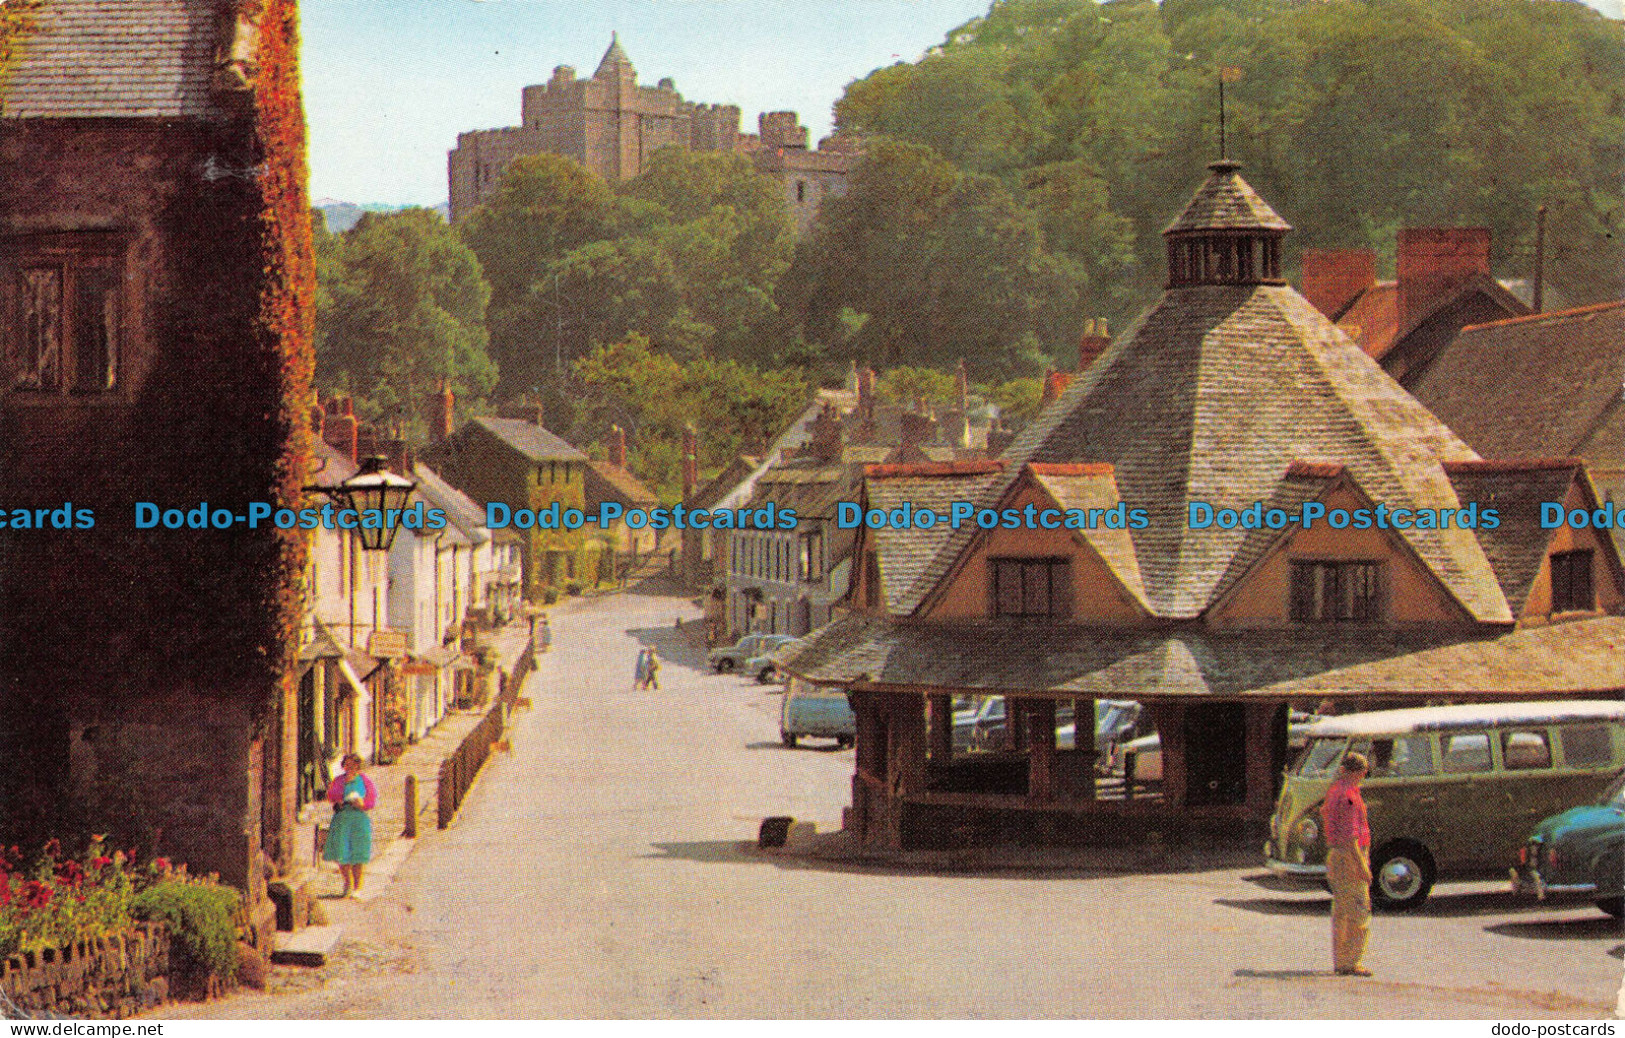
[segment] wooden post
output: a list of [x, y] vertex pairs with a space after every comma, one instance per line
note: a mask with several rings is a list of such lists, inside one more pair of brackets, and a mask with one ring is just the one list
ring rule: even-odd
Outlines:
[[1053, 799], [1053, 766], [1055, 754], [1055, 704], [1053, 700], [1035, 700], [1025, 704], [1029, 753], [1028, 797], [1032, 800], [1047, 801]]
[[408, 839], [415, 839], [417, 835], [416, 827], [417, 821], [417, 781], [415, 775], [409, 774], [405, 777], [404, 788], [404, 810], [405, 816], [402, 837]]
[[455, 811], [454, 777], [455, 773], [454, 761], [449, 759], [442, 762], [439, 769], [439, 779], [437, 785], [437, 828], [444, 829], [448, 826]]
[[947, 693], [929, 696], [930, 732], [929, 754], [934, 764], [944, 766], [949, 762], [952, 752], [953, 722], [951, 697]]

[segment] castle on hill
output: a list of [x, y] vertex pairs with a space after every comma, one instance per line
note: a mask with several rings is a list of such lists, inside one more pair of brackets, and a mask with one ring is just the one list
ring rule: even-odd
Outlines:
[[634, 66], [615, 37], [592, 76], [582, 80], [570, 66], [557, 66], [549, 82], [522, 89], [520, 126], [459, 133], [457, 147], [448, 154], [450, 213], [456, 223], [493, 196], [503, 168], [516, 157], [547, 152], [567, 156], [609, 182], [637, 177], [652, 152], [669, 145], [693, 150], [734, 152], [750, 156], [759, 170], [776, 181], [792, 211], [799, 232], [809, 228], [823, 197], [844, 194], [847, 175], [858, 154], [855, 143], [841, 138], [825, 138], [815, 150], [808, 147], [808, 132], [794, 111], [761, 113], [757, 134], [740, 133], [741, 109], [736, 105], [687, 102], [667, 77], [653, 87], [638, 84]]

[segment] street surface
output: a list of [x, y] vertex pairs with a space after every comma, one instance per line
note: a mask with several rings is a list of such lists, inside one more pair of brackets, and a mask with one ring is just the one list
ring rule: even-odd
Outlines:
[[[517, 715], [510, 754], [496, 753], [450, 829], [422, 837], [389, 887], [334, 914], [347, 930], [338, 961], [316, 971], [276, 967], [269, 991], [161, 1011], [169, 1018], [871, 1018], [1612, 1017], [1620, 995], [1625, 940], [1619, 925], [1586, 903], [1542, 905], [1513, 901], [1499, 884], [1444, 885], [1418, 914], [1374, 918], [1369, 980], [1330, 975], [1327, 894], [1270, 888], [1260, 867], [1113, 874], [1084, 859], [1070, 869], [984, 867], [973, 871], [838, 863], [758, 852], [753, 845], [761, 818], [784, 813], [835, 831], [848, 798], [853, 754], [816, 739], [793, 751], [780, 746], [774, 688], [705, 671], [695, 606], [680, 597], [635, 593], [575, 604], [552, 613], [553, 646], [525, 691], [534, 707]], [[664, 659], [659, 692], [631, 690], [637, 648], [649, 643]]]

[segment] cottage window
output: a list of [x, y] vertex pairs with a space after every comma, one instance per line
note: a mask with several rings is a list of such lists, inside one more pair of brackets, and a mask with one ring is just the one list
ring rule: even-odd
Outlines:
[[1070, 561], [1063, 558], [1028, 559], [1016, 558], [996, 558], [991, 560], [993, 615], [1011, 617], [1041, 617], [1063, 619], [1070, 616]]
[[824, 575], [822, 535], [821, 531], [816, 530], [802, 535], [800, 539], [800, 561], [801, 579], [809, 582], [822, 579]]
[[1291, 563], [1290, 614], [1294, 622], [1368, 622], [1380, 619], [1380, 591], [1379, 564], [1374, 562], [1295, 562]]
[[123, 246], [105, 233], [32, 236], [0, 243], [0, 254], [10, 254], [16, 265], [3, 269], [7, 299], [0, 298], [0, 331], [6, 389], [42, 394], [101, 393], [116, 389], [122, 341], [124, 337]]
[[1592, 576], [1592, 550], [1580, 549], [1551, 555], [1552, 612], [1588, 611], [1596, 608]]

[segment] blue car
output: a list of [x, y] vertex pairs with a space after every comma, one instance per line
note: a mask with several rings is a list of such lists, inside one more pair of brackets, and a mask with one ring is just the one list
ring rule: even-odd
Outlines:
[[1625, 773], [1621, 773], [1596, 804], [1572, 808], [1542, 820], [1519, 853], [1519, 865], [1511, 870], [1513, 891], [1534, 894], [1538, 899], [1556, 893], [1588, 894], [1600, 909], [1615, 918], [1625, 917]]

